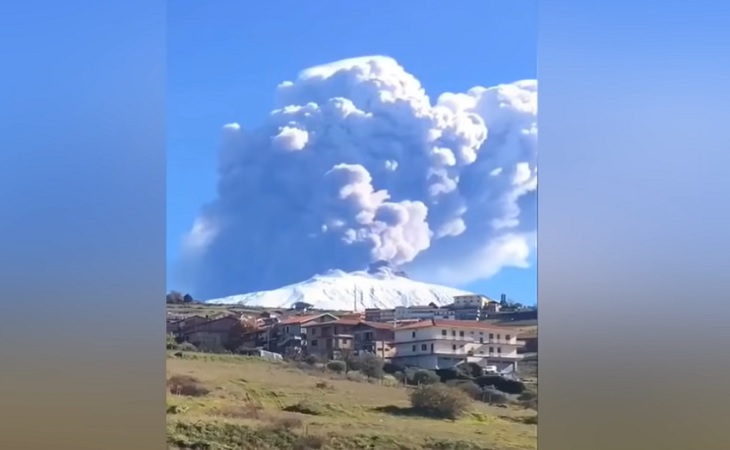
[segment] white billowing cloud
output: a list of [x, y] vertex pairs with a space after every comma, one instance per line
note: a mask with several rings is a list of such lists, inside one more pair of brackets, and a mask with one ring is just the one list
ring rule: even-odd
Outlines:
[[277, 287], [329, 269], [357, 270], [374, 261], [385, 261], [448, 283], [462, 283], [493, 275], [505, 266], [525, 267], [534, 246], [529, 237], [535, 232], [537, 116], [537, 81], [527, 80], [490, 87], [475, 87], [463, 93], [443, 93], [432, 103], [418, 80], [390, 57], [376, 56], [344, 60], [303, 70], [295, 80], [282, 83], [276, 88], [276, 107], [257, 128], [244, 131], [237, 125], [226, 125], [220, 160], [219, 196], [204, 209], [190, 236], [199, 250], [189, 258], [195, 268], [197, 295], [211, 297]]

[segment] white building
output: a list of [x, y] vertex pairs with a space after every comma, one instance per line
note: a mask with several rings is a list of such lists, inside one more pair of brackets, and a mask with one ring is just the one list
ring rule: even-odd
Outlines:
[[419, 319], [419, 320], [436, 318], [453, 319], [455, 315], [450, 310], [430, 305], [424, 306], [411, 306], [409, 307], [401, 306], [394, 308], [394, 320], [404, 320]]
[[430, 370], [450, 368], [462, 362], [473, 362], [483, 366], [496, 365], [502, 370], [506, 365], [516, 369], [516, 363], [521, 357], [517, 352], [518, 344], [516, 330], [473, 321], [431, 319], [399, 327], [395, 331], [395, 355], [392, 361], [401, 366], [414, 366]]

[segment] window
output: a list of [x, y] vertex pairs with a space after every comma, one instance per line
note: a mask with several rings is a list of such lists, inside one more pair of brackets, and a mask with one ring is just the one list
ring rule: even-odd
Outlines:
[[314, 347], [318, 346], [317, 345], [317, 340], [312, 340], [311, 342], [311, 346]]
[[490, 347], [489, 350], [490, 355], [492, 353], [494, 353], [494, 347]]
[[412, 337], [415, 338], [416, 337], [416, 333], [414, 330], [412, 333]]
[[501, 338], [501, 334], [497, 334], [497, 340], [500, 340]]
[[464, 331], [460, 331], [459, 334], [460, 337], [464, 337], [465, 333], [464, 335]]
[[456, 336], [456, 331], [454, 330], [452, 330], [452, 336]]
[[447, 334], [447, 330], [442, 330], [441, 334], [443, 335], [441, 336], [446, 336]]
[[456, 344], [452, 345], [452, 350], [456, 350], [456, 345], [454, 345]]
[[494, 335], [493, 333], [489, 333], [489, 338], [490, 340], [494, 339]]
[[505, 338], [507, 341], [510, 341], [511, 337], [511, 335], [506, 335]]
[[423, 351], [427, 351], [428, 347], [427, 348], [427, 344], [422, 344], [421, 346], [421, 350]]
[[483, 344], [484, 343], [484, 339], [485, 338], [481, 337], [479, 339], [480, 344]]
[[501, 353], [501, 347], [498, 347], [497, 349], [497, 353]]
[[412, 351], [414, 352], [418, 351], [416, 349], [416, 345], [413, 345], [412, 347]]

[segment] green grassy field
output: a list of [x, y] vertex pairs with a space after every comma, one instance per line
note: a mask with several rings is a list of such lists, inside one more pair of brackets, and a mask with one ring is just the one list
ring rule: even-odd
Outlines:
[[210, 391], [203, 395], [180, 395], [180, 389], [168, 394], [168, 441], [170, 449], [243, 450], [291, 449], [388, 450], [511, 450], [536, 449], [536, 426], [522, 423], [524, 419], [535, 415], [534, 411], [512, 406], [501, 408], [475, 402], [467, 416], [455, 421], [424, 418], [402, 414], [409, 406], [407, 387], [378, 382], [352, 381], [337, 375], [315, 369], [305, 371], [287, 363], [272, 363], [256, 358], [191, 353], [179, 358], [169, 355], [167, 363], [168, 378], [176, 376], [189, 376], [199, 380], [199, 386]]

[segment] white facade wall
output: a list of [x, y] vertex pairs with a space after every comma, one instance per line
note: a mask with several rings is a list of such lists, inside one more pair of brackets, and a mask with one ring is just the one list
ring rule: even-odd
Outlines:
[[431, 354], [433, 345], [433, 353], [469, 356], [498, 357], [509, 359], [519, 359], [520, 357], [517, 352], [519, 345], [517, 341], [516, 332], [507, 334], [503, 331], [485, 330], [470, 328], [448, 327], [435, 326], [426, 328], [399, 330], [395, 331], [395, 357], [423, 355]]
[[486, 306], [489, 300], [485, 296], [479, 295], [464, 295], [460, 296], [454, 296], [454, 307], [475, 307]]

